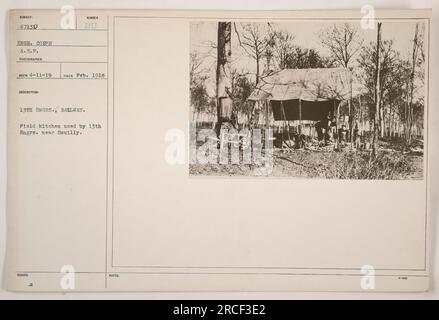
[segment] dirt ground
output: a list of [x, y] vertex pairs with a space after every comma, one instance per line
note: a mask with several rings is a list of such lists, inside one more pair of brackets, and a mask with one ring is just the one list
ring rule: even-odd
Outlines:
[[337, 179], [364, 179], [397, 180], [407, 179], [418, 180], [423, 178], [423, 156], [422, 151], [405, 151], [392, 149], [383, 144], [380, 149], [376, 158], [372, 157], [370, 151], [349, 150], [337, 151], [290, 150], [286, 151], [279, 149], [274, 149], [273, 166], [272, 171], [266, 171], [262, 166], [240, 164], [236, 165], [206, 164], [192, 164], [189, 169], [191, 175], [228, 176], [262, 176], [312, 178]]

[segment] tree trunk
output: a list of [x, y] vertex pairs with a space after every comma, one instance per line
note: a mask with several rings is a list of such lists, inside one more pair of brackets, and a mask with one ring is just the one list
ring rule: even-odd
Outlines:
[[216, 83], [217, 107], [217, 135], [219, 136], [222, 122], [230, 122], [232, 114], [232, 100], [230, 96], [230, 92], [232, 87], [231, 70], [231, 22], [219, 22], [218, 25], [217, 59]]
[[374, 124], [373, 133], [372, 154], [374, 157], [377, 155], [378, 141], [378, 128], [380, 117], [381, 94], [380, 93], [380, 76], [381, 62], [380, 58], [381, 42], [381, 29], [382, 23], [378, 23], [377, 32], [377, 39], [376, 62], [376, 76], [375, 99], [375, 105]]
[[[349, 142], [353, 142], [353, 127], [354, 119], [352, 109], [352, 101], [350, 98], [348, 101], [348, 118], [349, 124], [348, 122], [349, 130]], [[351, 92], [352, 94], [352, 91]]]
[[255, 83], [256, 87], [257, 87], [259, 83], [260, 71], [260, 60], [259, 56], [256, 56], [256, 76]]
[[419, 46], [418, 39], [419, 26], [420, 25], [416, 24], [415, 29], [415, 33], [413, 41], [412, 64], [412, 66], [410, 78], [410, 93], [408, 107], [408, 115], [407, 119], [408, 124], [407, 133], [407, 143], [410, 144], [411, 140], [412, 131], [413, 123], [413, 96], [414, 94], [416, 63], [418, 51], [418, 44]]
[[389, 122], [389, 134], [392, 139], [395, 134], [395, 110], [390, 109]]
[[361, 134], [364, 128], [363, 123], [363, 119], [362, 106], [361, 95], [358, 96], [359, 112], [359, 128], [358, 128], [360, 132]]

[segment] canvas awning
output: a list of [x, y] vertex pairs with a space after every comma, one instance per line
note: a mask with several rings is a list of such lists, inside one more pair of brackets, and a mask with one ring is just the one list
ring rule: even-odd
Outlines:
[[345, 68], [321, 68], [319, 69], [285, 69], [261, 79], [260, 86], [252, 92], [248, 99], [253, 101], [266, 100], [287, 101], [285, 100], [324, 101], [339, 100], [337, 101], [350, 100], [353, 94], [352, 89], [351, 72]]

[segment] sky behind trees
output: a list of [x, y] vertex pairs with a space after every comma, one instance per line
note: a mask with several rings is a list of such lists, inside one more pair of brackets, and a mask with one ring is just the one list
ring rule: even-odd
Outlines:
[[[190, 28], [190, 43], [191, 53], [196, 53], [201, 62], [199, 68], [207, 77], [205, 82], [209, 95], [215, 95], [215, 89], [216, 48], [217, 35], [217, 21], [208, 21], [206, 22], [192, 22]], [[293, 44], [306, 49], [315, 49], [322, 57], [329, 57], [330, 53], [326, 47], [322, 45], [320, 35], [322, 31], [334, 25], [334, 23], [340, 24], [339, 20], [337, 21], [306, 21], [282, 23], [271, 23], [271, 26], [274, 30], [286, 32], [294, 37]], [[416, 22], [408, 20], [406, 21], [399, 21], [383, 20], [382, 31], [382, 40], [392, 40], [394, 49], [400, 53], [402, 59], [407, 60], [411, 55]], [[251, 74], [255, 74], [256, 66], [253, 59], [249, 57], [240, 43], [236, 32], [243, 33], [242, 23], [236, 22], [236, 30], [233, 27], [232, 36], [232, 65], [235, 70], [242, 73], [247, 71]], [[364, 39], [363, 46], [367, 46], [372, 42], [376, 42], [376, 28], [366, 30], [361, 28], [360, 22], [349, 22], [352, 26], [357, 27], [361, 38]], [[356, 68], [358, 55], [353, 57], [351, 66]], [[267, 23], [262, 22], [258, 22], [262, 29], [268, 28]], [[261, 61], [261, 71], [265, 66], [265, 61]]]

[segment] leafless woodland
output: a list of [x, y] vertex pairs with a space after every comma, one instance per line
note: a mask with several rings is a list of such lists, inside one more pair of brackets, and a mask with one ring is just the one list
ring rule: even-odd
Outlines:
[[[262, 140], [272, 139], [274, 163], [270, 175], [315, 178], [356, 179], [422, 179], [424, 163], [425, 114], [427, 99], [427, 79], [426, 24], [421, 21], [377, 22], [373, 29], [362, 29], [359, 22], [338, 22], [244, 23], [226, 22], [192, 22], [190, 45], [190, 117], [195, 130], [211, 129], [216, 135], [217, 143], [224, 145], [222, 130], [251, 133], [258, 129], [263, 131]], [[202, 164], [193, 161], [190, 167], [190, 175], [257, 175], [259, 164], [213, 163]], [[274, 135], [269, 138], [267, 128]], [[198, 146], [205, 141], [197, 141]]]

